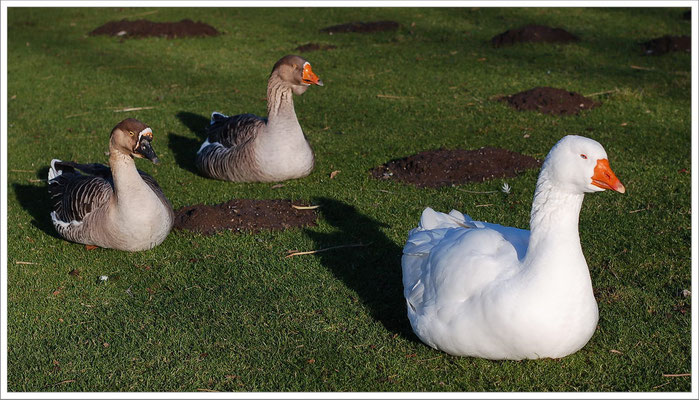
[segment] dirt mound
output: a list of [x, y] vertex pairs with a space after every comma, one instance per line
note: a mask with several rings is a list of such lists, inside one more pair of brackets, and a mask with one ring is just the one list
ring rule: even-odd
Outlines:
[[320, 50], [329, 50], [334, 49], [337, 47], [333, 45], [328, 45], [313, 43], [306, 43], [308, 44], [298, 46], [295, 50], [296, 50], [302, 53]]
[[265, 200], [243, 199], [236, 199], [216, 205], [209, 205], [199, 204], [180, 208], [175, 213], [174, 229], [184, 229], [207, 235], [226, 230], [242, 231], [253, 233], [263, 230], [282, 230], [294, 227], [314, 226], [317, 218], [315, 210], [311, 209], [296, 209], [292, 205], [301, 206], [288, 200], [278, 199]]
[[560, 28], [553, 28], [541, 25], [528, 25], [517, 29], [511, 29], [495, 36], [491, 40], [492, 45], [497, 48], [502, 46], [511, 45], [524, 42], [565, 43], [579, 41], [578, 37]]
[[662, 37], [656, 38], [641, 44], [642, 45], [644, 54], [649, 55], [661, 55], [673, 51], [680, 51], [691, 52], [691, 38], [688, 36], [671, 36], [667, 35]]
[[421, 187], [438, 187], [471, 182], [480, 182], [494, 178], [512, 177], [527, 169], [540, 167], [540, 161], [535, 158], [501, 148], [486, 147], [476, 150], [464, 150], [460, 149], [450, 150], [443, 149], [426, 151], [405, 158], [394, 160], [374, 168], [370, 171], [373, 177], [379, 179], [391, 179]]
[[400, 25], [396, 21], [385, 20], [387, 21], [364, 22], [358, 21], [345, 24], [330, 26], [322, 29], [319, 31], [331, 34], [336, 33], [369, 33], [387, 31], [393, 31], [398, 29]]
[[130, 21], [123, 19], [120, 21], [110, 21], [90, 32], [89, 35], [93, 36], [98, 35], [106, 35], [130, 38], [157, 37], [166, 37], [170, 39], [175, 38], [193, 36], [197, 37], [214, 36], [221, 34], [216, 29], [206, 23], [198, 22], [194, 22], [189, 19], [184, 19], [178, 22], [154, 22], [142, 19], [138, 20]]
[[577, 93], [561, 89], [546, 87], [537, 87], [529, 90], [499, 98], [498, 100], [506, 102], [512, 107], [520, 111], [531, 110], [538, 111], [544, 114], [567, 115], [577, 114], [582, 110], [590, 109], [600, 105], [602, 103], [596, 102]]

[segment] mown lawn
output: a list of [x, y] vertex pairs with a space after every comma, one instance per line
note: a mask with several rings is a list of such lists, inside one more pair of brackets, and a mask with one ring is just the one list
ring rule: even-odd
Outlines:
[[[691, 391], [691, 377], [663, 375], [691, 373], [691, 297], [682, 294], [691, 288], [691, 55], [677, 52], [659, 56], [642, 56], [639, 43], [664, 35], [690, 35], [692, 29], [681, 8], [123, 8], [12, 8], [8, 9], [7, 163], [7, 211], [8, 391]], [[602, 142], [627, 192], [587, 195], [580, 217], [580, 235], [600, 307], [599, 327], [586, 347], [567, 358], [516, 362], [452, 357], [422, 344], [411, 331], [402, 294], [400, 255], [406, 237], [427, 205], [444, 212], [456, 208], [478, 219], [526, 228], [537, 171], [531, 170], [515, 178], [427, 190], [369, 177], [369, 168], [427, 149], [496, 146], [541, 158], [565, 134], [581, 134]], [[138, 160], [137, 166], [156, 177], [175, 208], [198, 203], [217, 204], [233, 198], [287, 198], [321, 205], [317, 227], [251, 234], [227, 232], [208, 237], [176, 230], [156, 249], [135, 254], [103, 249], [93, 250], [59, 239], [51, 226], [45, 176], [51, 158], [104, 163], [110, 128], [128, 116], [152, 125], [160, 166]], [[265, 82], [275, 60], [308, 42], [335, 45], [335, 49], [304, 54], [325, 84], [295, 99], [297, 115], [317, 155], [314, 173], [276, 188], [271, 184], [236, 184], [205, 179], [195, 171], [193, 160], [210, 112], [265, 114]], [[208, 23], [224, 33], [214, 38], [130, 39], [86, 35], [105, 22], [124, 18], [175, 21], [185, 18]], [[578, 116], [558, 116], [516, 111], [493, 99], [537, 86], [553, 86], [592, 96], [603, 105]], [[527, 44], [495, 49], [489, 44], [491, 36], [530, 23], [561, 27], [582, 39], [567, 45]], [[323, 26], [359, 21], [395, 20], [402, 26], [395, 32], [323, 35]], [[359, 243], [364, 245], [285, 259], [288, 250], [308, 250]], [[511, 194], [465, 192], [497, 190], [506, 181], [512, 188]], [[114, 112], [132, 106], [142, 110]]]

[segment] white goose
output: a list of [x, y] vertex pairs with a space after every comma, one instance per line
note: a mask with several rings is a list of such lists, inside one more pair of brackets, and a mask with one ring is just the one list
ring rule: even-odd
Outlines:
[[61, 237], [74, 242], [108, 248], [130, 251], [147, 250], [161, 243], [171, 230], [174, 220], [172, 207], [155, 180], [147, 174], [136, 169], [133, 157], [146, 158], [157, 164], [158, 159], [151, 145], [153, 137], [151, 128], [136, 119], [125, 119], [115, 126], [110, 135], [109, 150], [109, 167], [101, 164], [81, 164], [53, 159], [48, 174], [49, 191], [52, 203], [51, 217], [55, 228]]
[[302, 95], [311, 84], [323, 86], [323, 82], [313, 73], [310, 63], [300, 56], [288, 55], [277, 61], [273, 68], [268, 81], [267, 94], [267, 104], [268, 118], [262, 118], [252, 114], [241, 114], [230, 117], [217, 112], [212, 113], [210, 125], [207, 129], [207, 138], [198, 151], [196, 159], [197, 168], [206, 176], [217, 179], [239, 182], [276, 182], [308, 176], [314, 167], [314, 154], [302, 130], [295, 113], [293, 102], [293, 94]]
[[540, 171], [533, 200], [530, 224], [531, 231], [476, 221], [454, 210], [447, 214], [436, 212], [429, 208], [424, 210], [418, 227], [410, 231], [402, 259], [403, 282], [409, 320], [416, 335], [427, 345], [453, 355], [478, 357], [490, 359], [560, 358], [580, 350], [588, 341], [597, 327], [598, 313], [588, 268], [580, 245], [578, 221], [584, 194], [609, 189], [624, 193], [625, 189], [610, 168], [604, 148], [595, 140], [571, 135], [563, 138], [551, 149]]

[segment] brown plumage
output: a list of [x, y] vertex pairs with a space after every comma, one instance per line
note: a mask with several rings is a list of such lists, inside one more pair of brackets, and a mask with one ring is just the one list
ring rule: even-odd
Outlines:
[[133, 119], [128, 119], [119, 123], [110, 133], [110, 167], [98, 163], [82, 164], [53, 159], [49, 170], [48, 179], [52, 208], [51, 216], [55, 227], [60, 236], [68, 240], [84, 244], [130, 251], [146, 250], [162, 242], [170, 231], [174, 220], [172, 206], [155, 180], [147, 174], [136, 169], [133, 158], [147, 158], [157, 164], [158, 159], [151, 145], [153, 138], [151, 129], [140, 121]]

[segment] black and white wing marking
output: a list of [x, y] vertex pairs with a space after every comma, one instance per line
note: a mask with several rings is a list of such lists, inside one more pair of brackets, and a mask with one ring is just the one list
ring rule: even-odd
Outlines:
[[[52, 211], [51, 216], [55, 223], [62, 226], [81, 223], [84, 218], [92, 211], [108, 202], [113, 194], [113, 183], [110, 169], [102, 164], [80, 164], [58, 160], [52, 160], [48, 178], [48, 190], [51, 197]], [[91, 172], [95, 175], [83, 175], [79, 171]]]
[[225, 147], [237, 147], [253, 139], [262, 127], [267, 124], [267, 119], [251, 114], [241, 114], [229, 117], [216, 111], [212, 115], [210, 125], [207, 127], [208, 143], [219, 143]]

